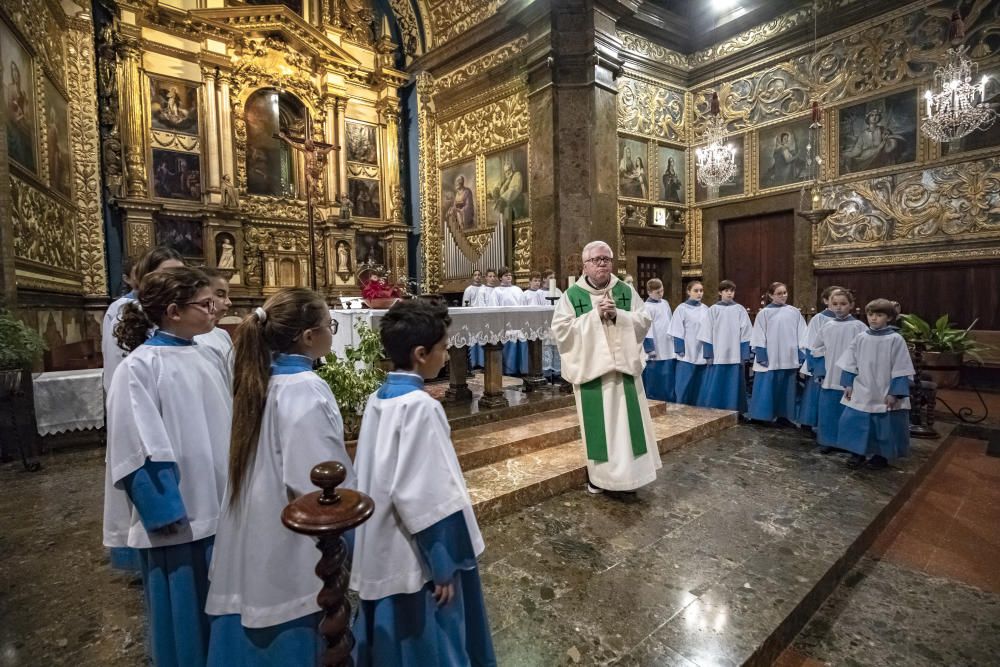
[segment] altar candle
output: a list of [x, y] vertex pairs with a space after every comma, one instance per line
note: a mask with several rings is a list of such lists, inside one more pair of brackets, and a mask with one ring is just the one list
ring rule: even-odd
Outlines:
[[548, 291], [550, 296], [554, 295], [556, 288], [556, 278], [550, 278], [549, 280]]

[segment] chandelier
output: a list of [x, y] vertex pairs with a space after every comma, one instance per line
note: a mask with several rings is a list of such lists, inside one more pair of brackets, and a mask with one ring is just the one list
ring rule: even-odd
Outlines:
[[717, 93], [713, 92], [711, 104], [711, 114], [706, 124], [704, 139], [707, 145], [696, 150], [697, 160], [697, 180], [709, 188], [717, 187], [733, 178], [736, 172], [736, 149], [725, 143], [728, 135], [726, 122], [719, 113], [719, 102]]
[[[984, 75], [978, 84], [971, 83], [978, 72], [978, 65], [967, 56], [967, 46], [959, 44], [947, 50], [945, 54], [945, 63], [934, 71], [934, 93], [930, 90], [925, 92], [927, 116], [922, 125], [923, 132], [938, 142], [953, 142], [977, 130], [984, 130], [991, 126], [998, 114], [985, 102], [985, 86], [988, 78]], [[960, 15], [956, 10], [952, 18], [951, 37], [953, 41], [964, 39], [964, 29]]]

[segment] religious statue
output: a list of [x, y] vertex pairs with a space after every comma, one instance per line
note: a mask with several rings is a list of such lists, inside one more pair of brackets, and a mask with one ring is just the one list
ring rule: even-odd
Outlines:
[[225, 173], [222, 177], [221, 189], [222, 191], [222, 203], [224, 208], [237, 208], [239, 204], [237, 192], [233, 183], [231, 176]]
[[340, 203], [340, 221], [349, 221], [351, 218], [352, 202], [347, 194], [342, 194], [339, 199]]
[[235, 269], [235, 248], [232, 242], [227, 235], [222, 235], [221, 244], [221, 251], [218, 258], [217, 264], [217, 268], [222, 269]]
[[350, 254], [348, 243], [341, 241], [337, 243], [336, 249], [337, 259], [336, 265], [338, 273], [350, 273]]

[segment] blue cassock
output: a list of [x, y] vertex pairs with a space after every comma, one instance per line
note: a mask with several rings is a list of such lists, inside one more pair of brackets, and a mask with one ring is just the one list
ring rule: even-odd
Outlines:
[[[797, 422], [802, 426], [818, 427], [819, 422], [819, 406], [822, 390], [819, 383], [807, 380], [803, 393], [800, 399]], [[808, 346], [805, 352], [805, 359], [806, 369], [815, 378], [817, 366], [811, 350]], [[810, 325], [817, 321], [817, 327], [826, 324], [821, 320], [816, 320], [817, 317], [831, 320], [836, 319], [836, 315], [829, 308], [819, 313], [810, 321]]]
[[[475, 554], [462, 511], [458, 511], [414, 535], [417, 546], [432, 575], [432, 580], [416, 593], [394, 595], [375, 600], [361, 600], [358, 614], [352, 627], [356, 642], [352, 655], [358, 667], [496, 666], [496, 661]], [[393, 398], [421, 388], [423, 383], [417, 377], [393, 375], [379, 391], [379, 398]], [[445, 607], [438, 607], [432, 595], [436, 584], [444, 584], [452, 582], [455, 589], [454, 598]]]
[[[703, 407], [731, 410], [744, 414], [747, 410], [747, 390], [742, 363], [719, 364], [713, 363], [707, 367], [699, 393], [697, 405]], [[706, 359], [714, 359], [714, 345], [710, 343], [703, 343], [703, 354]], [[740, 357], [745, 363], [749, 358], [749, 342], [740, 342]]]

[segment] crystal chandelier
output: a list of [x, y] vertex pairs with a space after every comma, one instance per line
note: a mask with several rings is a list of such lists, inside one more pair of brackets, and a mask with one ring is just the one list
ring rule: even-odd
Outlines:
[[697, 180], [709, 188], [717, 187], [733, 178], [736, 172], [736, 149], [725, 143], [728, 135], [726, 122], [719, 113], [719, 102], [717, 93], [713, 92], [711, 104], [711, 115], [706, 124], [704, 139], [707, 145], [696, 150], [697, 160]]
[[[938, 142], [953, 142], [977, 130], [984, 130], [991, 126], [998, 114], [985, 102], [985, 86], [988, 78], [984, 75], [978, 84], [971, 83], [978, 72], [978, 65], [967, 56], [967, 46], [959, 44], [947, 50], [944, 64], [936, 69], [934, 75], [934, 93], [930, 90], [925, 92], [927, 116], [922, 125], [923, 132]], [[953, 41], [964, 39], [964, 29], [960, 14], [956, 11], [952, 18], [951, 36]]]

